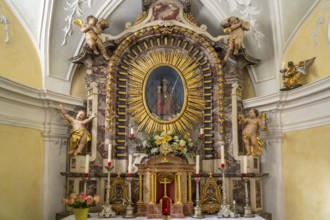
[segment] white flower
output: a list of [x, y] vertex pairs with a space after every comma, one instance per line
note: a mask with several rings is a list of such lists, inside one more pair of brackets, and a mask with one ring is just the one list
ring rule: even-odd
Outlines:
[[186, 141], [182, 140], [181, 139], [179, 143], [181, 146], [185, 146], [186, 145]]
[[160, 150], [157, 148], [152, 148], [151, 151], [151, 153], [156, 153]]
[[170, 130], [168, 131], [167, 132], [168, 135], [172, 135], [174, 133]]
[[179, 137], [177, 136], [175, 136], [173, 137], [174, 141], [178, 142], [179, 141]]
[[155, 136], [154, 137], [155, 141], [156, 140], [160, 138], [160, 137], [161, 136], [157, 135]]

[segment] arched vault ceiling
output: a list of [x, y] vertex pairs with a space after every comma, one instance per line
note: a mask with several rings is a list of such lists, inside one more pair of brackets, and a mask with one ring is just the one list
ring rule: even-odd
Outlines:
[[[44, 88], [69, 95], [72, 76], [76, 67], [67, 60], [78, 54], [83, 44], [83, 35], [78, 28], [72, 24], [72, 19], [77, 18], [84, 20], [89, 14], [108, 19], [110, 26], [105, 32], [115, 36], [125, 29], [125, 22], [133, 22], [142, 9], [141, 1], [109, 0], [100, 1], [96, 0], [32, 0], [28, 1], [18, 0], [5, 0], [27, 31], [39, 54], [43, 72]], [[222, 34], [219, 22], [223, 19], [233, 15], [240, 17], [251, 22], [253, 26], [252, 30], [246, 32], [245, 45], [250, 55], [263, 61], [259, 64], [249, 70], [257, 93], [262, 90], [263, 94], [278, 91], [279, 83], [274, 83], [278, 77], [278, 70], [281, 62], [283, 50], [305, 18], [320, 0], [293, 0], [289, 1], [283, 0], [278, 1], [264, 0], [192, 0], [192, 12], [195, 16], [199, 24], [206, 24], [210, 33], [214, 36]]]

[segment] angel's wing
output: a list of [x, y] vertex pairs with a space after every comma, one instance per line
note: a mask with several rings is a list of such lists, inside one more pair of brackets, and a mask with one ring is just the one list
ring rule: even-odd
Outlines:
[[314, 61], [317, 58], [315, 57], [312, 58], [304, 61], [300, 61], [296, 69], [296, 71], [301, 73], [305, 75], [307, 74], [307, 68], [311, 65], [312, 65]]

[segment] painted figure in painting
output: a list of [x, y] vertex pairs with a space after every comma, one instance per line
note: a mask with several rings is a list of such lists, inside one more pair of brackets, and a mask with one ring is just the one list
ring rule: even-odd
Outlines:
[[83, 111], [79, 111], [76, 116], [75, 118], [71, 117], [66, 111], [63, 106], [64, 105], [59, 105], [59, 108], [64, 117], [66, 121], [70, 123], [72, 127], [70, 134], [70, 142], [69, 144], [70, 148], [68, 154], [71, 155], [78, 155], [82, 153], [82, 150], [88, 141], [89, 142], [91, 139], [91, 135], [85, 126], [95, 118], [96, 118], [96, 112], [93, 116], [86, 118], [86, 113]]
[[233, 16], [221, 22], [220, 24], [223, 28], [225, 33], [230, 35], [227, 44], [227, 52], [224, 58], [225, 63], [226, 62], [231, 54], [238, 55], [240, 49], [241, 49], [243, 42], [244, 35], [244, 31], [248, 31], [250, 29], [250, 25], [249, 22], [241, 20], [240, 18]]
[[109, 56], [107, 54], [106, 50], [102, 41], [100, 37], [99, 36], [103, 30], [107, 28], [108, 24], [106, 20], [102, 19], [98, 19], [91, 15], [87, 17], [87, 23], [83, 24], [81, 20], [77, 19], [73, 22], [78, 26], [79, 26], [82, 32], [85, 33], [85, 37], [87, 45], [92, 49], [95, 54], [97, 54], [101, 53], [106, 60], [109, 60]]
[[266, 115], [264, 114], [263, 113], [261, 117], [258, 117], [259, 113], [257, 109], [251, 108], [249, 111], [249, 117], [246, 118], [243, 114], [239, 114], [239, 123], [245, 126], [242, 133], [244, 145], [246, 150], [246, 155], [261, 156], [263, 153], [263, 143], [262, 139], [258, 136], [258, 133], [259, 129], [263, 131], [267, 131], [266, 122], [265, 124], [266, 119]]

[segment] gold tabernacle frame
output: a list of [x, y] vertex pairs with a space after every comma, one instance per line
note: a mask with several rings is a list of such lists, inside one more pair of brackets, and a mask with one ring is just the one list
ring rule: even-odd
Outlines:
[[[112, 140], [116, 146], [116, 158], [122, 158], [126, 157], [128, 127], [133, 126], [139, 131], [143, 131], [147, 133], [151, 133], [158, 130], [172, 130], [175, 132], [184, 134], [192, 131], [198, 123], [205, 130], [204, 149], [210, 156], [213, 149], [213, 130], [217, 131], [223, 134], [224, 130], [224, 76], [222, 71], [221, 62], [209, 39], [190, 30], [184, 27], [174, 26], [162, 26], [156, 25], [140, 29], [122, 39], [110, 59], [107, 80], [106, 105], [106, 127], [108, 132], [114, 135]], [[174, 69], [180, 74], [182, 82], [185, 86], [186, 102], [182, 104], [182, 111], [176, 113], [174, 120], [171, 119], [167, 121], [157, 119], [150, 117], [143, 100], [143, 86], [147, 77], [156, 66], [165, 66]]]

